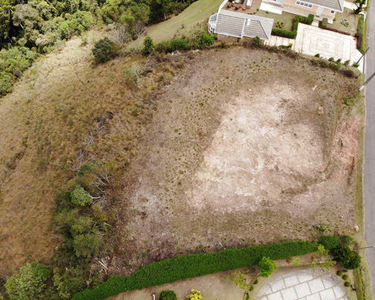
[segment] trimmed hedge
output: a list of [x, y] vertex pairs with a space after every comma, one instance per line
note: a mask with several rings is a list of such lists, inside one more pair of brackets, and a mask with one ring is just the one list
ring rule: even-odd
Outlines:
[[298, 15], [295, 17], [292, 30], [291, 31], [277, 28], [273, 28], [272, 30], [272, 34], [278, 36], [294, 39], [295, 39], [297, 34], [298, 28], [298, 23], [301, 22], [306, 24], [311, 25], [314, 19], [314, 15], [310, 13], [308, 17], [306, 17]]
[[[107, 281], [97, 286], [93, 290], [89, 289], [73, 295], [73, 300], [100, 300], [123, 292], [137, 289], [141, 289], [185, 279], [201, 276], [248, 266], [257, 265], [264, 256], [269, 257], [274, 260], [284, 259], [310, 253], [317, 251], [318, 243], [306, 241], [297, 241], [295, 242], [288, 242], [263, 246], [256, 246], [240, 249], [229, 249], [219, 252], [189, 255], [185, 255], [157, 262], [144, 266], [129, 276], [116, 276], [112, 277]], [[334, 236], [328, 236], [323, 239], [326, 249], [332, 249], [331, 246], [335, 246], [339, 244], [339, 238]]]
[[357, 30], [357, 32], [355, 36], [357, 39], [357, 49], [362, 53], [364, 53], [366, 49], [366, 34], [367, 28], [365, 20], [363, 15], [361, 15], [358, 21]]

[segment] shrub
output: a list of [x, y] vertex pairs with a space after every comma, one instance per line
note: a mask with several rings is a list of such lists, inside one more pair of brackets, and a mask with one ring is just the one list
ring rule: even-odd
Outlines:
[[308, 17], [305, 17], [298, 15], [297, 14], [294, 20], [292, 31], [282, 29], [278, 28], [273, 28], [272, 30], [272, 34], [275, 35], [289, 38], [294, 39], [296, 38], [298, 27], [298, 23], [301, 22], [306, 24], [311, 25], [314, 19], [314, 15], [310, 13]]
[[323, 28], [327, 28], [328, 23], [328, 19], [327, 18], [323, 18], [323, 19], [320, 23], [320, 27]]
[[360, 53], [364, 53], [366, 49], [366, 31], [367, 31], [366, 27], [366, 23], [364, 19], [364, 15], [361, 15], [359, 18], [357, 28], [357, 41], [358, 39], [357, 48], [362, 52]]
[[288, 38], [293, 39], [295, 39], [297, 34], [297, 32], [295, 31], [291, 31], [277, 28], [273, 28], [272, 31], [272, 35], [274, 35]]
[[318, 53], [313, 56], [319, 58], [320, 58], [320, 54]]
[[257, 47], [261, 47], [262, 45], [262, 41], [257, 35], [252, 41], [254, 46]]
[[356, 251], [350, 249], [348, 245], [344, 244], [335, 248], [333, 252], [335, 260], [336, 260], [347, 269], [355, 269], [359, 267], [361, 263], [361, 259], [359, 255]]
[[14, 80], [15, 80], [13, 75], [7, 72], [0, 72], [0, 96], [6, 95], [6, 94], [11, 92], [13, 89]]
[[202, 296], [200, 291], [193, 289], [191, 290], [191, 294], [186, 297], [186, 299], [191, 300], [204, 300], [204, 298]]
[[350, 277], [346, 274], [341, 277], [345, 280], [348, 280], [349, 278]]
[[354, 70], [350, 69], [345, 69], [344, 71], [343, 69], [343, 74], [347, 77], [351, 78], [356, 76]]
[[105, 38], [100, 40], [97, 42], [92, 50], [92, 52], [94, 56], [97, 63], [103, 63], [108, 61], [115, 57], [119, 54], [119, 46], [115, 43], [110, 40], [106, 37]]
[[155, 45], [153, 39], [151, 37], [147, 36], [144, 40], [143, 45], [144, 46], [143, 51], [144, 54], [147, 55], [154, 53], [155, 49]]
[[41, 299], [43, 294], [46, 289], [46, 282], [50, 277], [51, 273], [49, 269], [46, 265], [36, 262], [26, 264], [24, 267], [23, 267], [6, 282], [5, 287], [10, 299], [24, 300], [31, 299]]
[[206, 32], [198, 32], [192, 42], [196, 45], [197, 48], [203, 48], [213, 44], [215, 40], [215, 38], [213, 35], [209, 34]]
[[319, 65], [324, 68], [328, 68], [329, 66], [328, 60], [327, 62], [325, 59], [320, 59], [319, 61]]
[[70, 194], [71, 203], [76, 204], [74, 205], [84, 206], [88, 204], [92, 204], [93, 200], [93, 199], [88, 192], [86, 192], [84, 188], [77, 184], [75, 188]]
[[85, 234], [80, 234], [75, 236], [74, 239], [74, 250], [77, 257], [83, 257], [88, 258], [97, 254], [99, 250], [101, 244], [101, 240], [97, 234], [93, 233], [89, 233]]
[[177, 297], [174, 291], [168, 290], [164, 290], [166, 291], [162, 291], [160, 294], [159, 300], [177, 300]]
[[259, 281], [258, 280], [258, 279], [257, 279], [252, 283], [256, 285], [256, 283], [257, 285]]
[[[306, 241], [299, 241], [261, 246], [257, 246], [240, 249], [228, 249], [220, 252], [185, 255], [157, 262], [143, 267], [129, 276], [116, 276], [112, 277], [105, 282], [97, 286], [92, 290], [89, 289], [74, 295], [73, 300], [83, 300], [87, 299], [96, 300], [100, 300], [122, 292], [135, 290], [177, 281], [178, 280], [196, 277], [219, 272], [237, 269], [243, 267], [247, 267], [259, 264], [262, 257], [266, 256], [274, 260], [284, 259], [309, 253], [316, 252], [318, 248], [318, 244]], [[332, 249], [331, 245], [336, 245], [340, 243], [339, 237], [331, 236], [327, 236], [323, 239], [326, 244], [325, 249]]]
[[249, 290], [249, 291], [253, 291], [254, 290], [254, 286], [252, 285]]
[[350, 62], [350, 60], [346, 60], [344, 63], [344, 66], [348, 66]]
[[339, 276], [342, 276], [343, 272], [340, 270], [339, 270], [335, 273]]
[[331, 57], [327, 60], [330, 62], [334, 62], [335, 61], [334, 57]]
[[344, 286], [346, 287], [350, 287], [350, 282], [346, 281], [345, 280]]
[[341, 65], [342, 64], [337, 64], [334, 62], [330, 62], [329, 64], [329, 68], [335, 71], [338, 71], [340, 69]]
[[189, 39], [185, 38], [176, 38], [178, 39], [173, 39], [170, 41], [169, 42], [169, 47], [167, 52], [173, 52], [179, 50], [190, 50], [189, 41]]
[[268, 257], [263, 257], [259, 263], [260, 269], [260, 277], [264, 277], [266, 278], [270, 276], [277, 268], [276, 264], [273, 260]]
[[86, 277], [82, 269], [78, 268], [65, 268], [61, 275], [58, 269], [54, 269], [53, 284], [57, 292], [59, 297], [55, 299], [71, 299], [72, 295], [77, 292], [81, 290], [86, 286], [87, 286], [85, 278]]
[[322, 235], [319, 239], [319, 243], [325, 247], [327, 249], [332, 249], [336, 248], [341, 245], [348, 245], [352, 240], [352, 238], [351, 237], [346, 235], [342, 236], [338, 236]]

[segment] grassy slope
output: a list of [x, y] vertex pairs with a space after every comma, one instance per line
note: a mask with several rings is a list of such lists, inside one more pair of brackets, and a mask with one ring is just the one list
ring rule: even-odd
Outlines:
[[[70, 40], [63, 49], [47, 55], [36, 62], [24, 75], [16, 85], [14, 91], [0, 100], [0, 212], [0, 277], [7, 277], [27, 262], [35, 261], [50, 262], [53, 255], [53, 248], [60, 242], [60, 237], [53, 234], [52, 221], [55, 191], [63, 186], [75, 173], [80, 164], [87, 160], [113, 164], [114, 168], [122, 172], [132, 156], [145, 124], [152, 114], [152, 102], [147, 100], [148, 95], [159, 89], [163, 83], [160, 79], [165, 69], [173, 72], [173, 67], [167, 62], [156, 65], [144, 57], [136, 56], [129, 58], [120, 57], [108, 63], [97, 66], [93, 66], [91, 49], [95, 40], [99, 39], [103, 33], [90, 31], [88, 46], [83, 46], [79, 38]], [[153, 70], [138, 81], [139, 87], [129, 84], [122, 70], [138, 65]], [[114, 117], [103, 124], [97, 120], [107, 112], [112, 112]], [[111, 181], [116, 185], [116, 179], [114, 174]]]
[[[155, 42], [158, 42], [172, 38], [174, 34], [179, 30], [179, 33], [185, 33], [190, 31], [193, 25], [204, 20], [214, 13], [217, 12], [218, 8], [222, 2], [222, 0], [200, 0], [195, 2], [186, 9], [181, 13], [179, 15], [175, 16], [164, 22], [153, 25], [147, 28], [147, 34], [153, 38]], [[144, 37], [142, 37], [130, 44], [129, 43], [129, 47], [139, 46], [143, 41]], [[183, 30], [180, 26], [184, 25]]]

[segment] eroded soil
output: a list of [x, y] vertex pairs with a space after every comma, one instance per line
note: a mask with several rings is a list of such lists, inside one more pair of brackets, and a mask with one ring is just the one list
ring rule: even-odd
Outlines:
[[333, 232], [351, 232], [355, 223], [353, 191], [358, 144], [358, 134], [361, 118], [354, 112], [349, 113], [340, 100], [358, 85], [355, 81], [329, 71], [311, 66], [308, 61], [291, 59], [279, 55], [237, 47], [227, 50], [215, 50], [196, 53], [191, 62], [157, 98], [157, 112], [147, 131], [129, 171], [124, 176], [124, 188], [118, 208], [120, 219], [118, 228], [121, 239], [118, 253], [112, 258], [111, 271], [122, 274], [133, 271], [141, 264], [181, 254], [268, 243], [294, 239], [309, 239], [318, 236], [312, 225], [325, 225]]

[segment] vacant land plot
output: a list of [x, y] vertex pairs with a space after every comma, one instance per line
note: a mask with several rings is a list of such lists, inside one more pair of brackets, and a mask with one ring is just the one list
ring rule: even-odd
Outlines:
[[350, 114], [342, 101], [343, 97], [349, 97], [358, 86], [357, 80], [345, 78], [333, 72], [311, 66], [308, 61], [291, 59], [274, 54], [236, 47], [226, 50], [212, 50], [197, 53], [184, 71], [176, 75], [174, 82], [157, 97], [157, 112], [151, 124], [123, 181], [124, 188], [118, 206], [119, 220], [118, 229], [122, 240], [110, 266], [113, 272], [125, 273], [135, 270], [138, 265], [185, 253], [208, 251], [301, 238], [314, 238], [313, 225], [325, 225], [333, 232], [351, 233], [355, 224], [354, 204], [355, 170], [358, 148], [358, 133], [363, 118], [353, 110]]
[[[108, 266], [107, 275], [131, 273], [143, 264], [184, 253], [203, 252], [301, 238], [314, 238], [313, 225], [325, 225], [332, 231], [350, 233], [354, 225], [354, 193], [358, 145], [357, 140], [362, 118], [357, 111], [343, 104], [344, 96], [347, 103], [358, 86], [357, 80], [346, 78], [332, 71], [312, 66], [309, 61], [240, 47], [164, 55], [145, 58], [137, 55], [118, 58], [104, 65], [96, 66], [92, 64], [91, 46], [103, 33], [91, 32], [88, 45], [84, 47], [79, 39], [70, 40], [63, 50], [48, 55], [33, 66], [16, 86], [13, 93], [1, 99], [0, 114], [0, 276], [6, 278], [26, 262], [37, 261], [52, 263], [54, 249], [61, 241], [61, 236], [53, 234], [56, 227], [52, 226], [55, 192], [76, 175], [79, 166], [86, 161], [112, 164], [114, 169], [99, 205], [112, 224], [113, 236], [102, 259]], [[142, 74], [133, 78], [128, 74]]]

